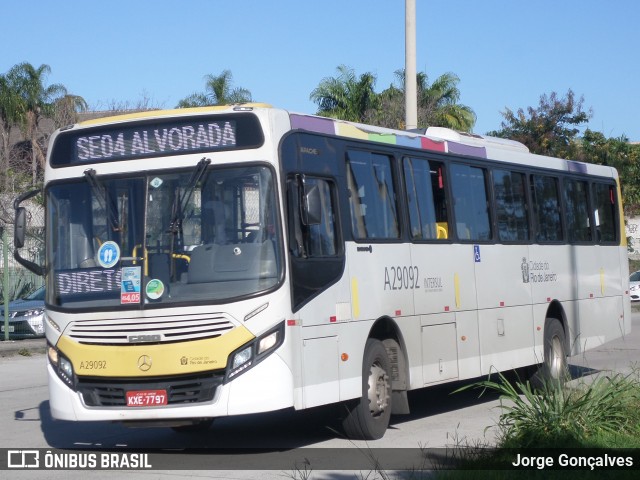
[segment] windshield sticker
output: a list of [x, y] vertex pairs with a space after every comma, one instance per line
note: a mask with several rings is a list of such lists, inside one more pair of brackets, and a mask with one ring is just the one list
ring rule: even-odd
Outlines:
[[104, 268], [110, 268], [116, 265], [120, 258], [120, 251], [119, 247], [117, 243], [113, 241], [107, 241], [101, 245], [97, 253], [97, 261], [100, 266]]
[[151, 279], [147, 284], [145, 290], [146, 295], [149, 299], [154, 300], [159, 299], [163, 294], [165, 289], [164, 285], [162, 281], [158, 279]]
[[156, 189], [161, 186], [163, 182], [161, 178], [155, 177], [154, 179], [150, 181], [150, 185], [154, 188]]
[[123, 267], [122, 270], [121, 295], [121, 304], [125, 304], [140, 303], [141, 272], [141, 266], [136, 266], [134, 267]]

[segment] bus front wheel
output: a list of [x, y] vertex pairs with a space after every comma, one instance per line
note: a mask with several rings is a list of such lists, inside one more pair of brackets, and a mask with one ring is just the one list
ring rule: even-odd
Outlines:
[[342, 423], [345, 434], [352, 439], [373, 440], [381, 438], [384, 434], [390, 421], [392, 388], [390, 373], [391, 373], [391, 364], [384, 346], [381, 341], [374, 339], [368, 339], [365, 348], [363, 360], [362, 387], [362, 396], [358, 399], [347, 404], [347, 414]]

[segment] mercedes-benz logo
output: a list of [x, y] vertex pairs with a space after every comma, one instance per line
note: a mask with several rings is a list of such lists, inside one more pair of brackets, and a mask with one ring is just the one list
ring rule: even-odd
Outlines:
[[152, 358], [146, 355], [143, 355], [138, 358], [137, 364], [139, 369], [144, 372], [148, 371], [151, 368], [152, 364]]

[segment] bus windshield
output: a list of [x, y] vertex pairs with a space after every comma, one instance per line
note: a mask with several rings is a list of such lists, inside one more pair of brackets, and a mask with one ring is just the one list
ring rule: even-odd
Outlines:
[[81, 181], [52, 184], [47, 190], [48, 213], [47, 226], [48, 233], [47, 300], [51, 306], [65, 309], [112, 308], [136, 309], [183, 303], [222, 303], [231, 299], [263, 292], [277, 285], [282, 272], [281, 238], [277, 224], [277, 203], [272, 169], [262, 165], [211, 168], [209, 159], [204, 159], [193, 168], [123, 176], [101, 176], [89, 169]]

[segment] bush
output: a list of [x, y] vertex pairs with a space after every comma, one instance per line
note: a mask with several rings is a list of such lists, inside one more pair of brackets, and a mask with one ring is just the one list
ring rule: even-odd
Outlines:
[[533, 447], [542, 448], [601, 447], [605, 448], [630, 446], [622, 438], [637, 438], [639, 429], [640, 386], [637, 375], [600, 376], [589, 385], [583, 383], [574, 388], [546, 384], [535, 390], [529, 382], [517, 381], [512, 385], [502, 374], [498, 374], [498, 382], [489, 379], [464, 388], [479, 388], [499, 392], [502, 412], [498, 421], [499, 435], [499, 448], [522, 448]]

